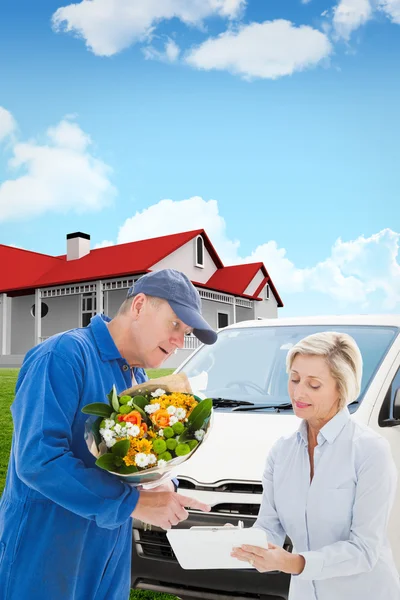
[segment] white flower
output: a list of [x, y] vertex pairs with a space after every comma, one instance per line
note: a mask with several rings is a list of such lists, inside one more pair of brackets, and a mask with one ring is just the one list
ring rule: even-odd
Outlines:
[[174, 415], [175, 414], [177, 409], [176, 408], [176, 407], [171, 405], [167, 408], [167, 412], [171, 415]]
[[160, 404], [156, 403], [154, 404], [149, 404], [145, 406], [145, 412], [149, 414], [151, 414], [155, 412], [160, 409]]
[[178, 408], [176, 411], [175, 415], [178, 419], [179, 420], [183, 420], [186, 416], [186, 410], [182, 408]]
[[119, 423], [114, 426], [114, 430], [117, 435], [121, 434], [122, 430], [122, 427]]
[[99, 431], [105, 442], [107, 442], [107, 440], [110, 440], [114, 438], [116, 434], [113, 430], [109, 429], [100, 429]]
[[138, 453], [137, 455], [136, 453], [135, 460], [136, 466], [140, 467], [142, 468], [147, 466], [149, 462], [148, 455], [147, 455], [144, 453]]
[[195, 437], [198, 441], [202, 441], [203, 438], [205, 434], [204, 430], [200, 429], [195, 432]]
[[116, 439], [112, 438], [108, 440], [106, 440], [106, 444], [108, 448], [110, 448], [116, 443]]
[[126, 430], [127, 434], [132, 437], [136, 437], [138, 436], [140, 432], [140, 428], [138, 426], [131, 423], [127, 423]]
[[155, 464], [157, 462], [157, 458], [154, 454], [150, 454], [148, 455], [149, 463], [150, 464]]
[[151, 396], [155, 398], [161, 396], [165, 394], [165, 390], [158, 388], [153, 393], [152, 391]]
[[178, 422], [178, 418], [175, 416], [171, 416], [169, 422], [170, 426], [172, 426], [176, 423]]
[[164, 433], [163, 429], [161, 429], [158, 431], [158, 435], [161, 437], [165, 436], [164, 435]]
[[133, 403], [133, 399], [132, 399], [128, 401], [127, 404], [128, 406], [132, 407], [134, 402]]
[[115, 422], [114, 420], [110, 419], [105, 419], [104, 429], [109, 429], [114, 426]]
[[157, 464], [159, 468], [160, 467], [165, 467], [167, 463], [168, 462], [162, 459], [159, 459]]

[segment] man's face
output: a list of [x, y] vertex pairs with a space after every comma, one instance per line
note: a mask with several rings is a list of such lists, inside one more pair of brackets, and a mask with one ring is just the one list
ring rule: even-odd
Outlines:
[[133, 361], [127, 360], [132, 364], [148, 368], [158, 368], [176, 349], [184, 347], [184, 337], [193, 331], [177, 317], [167, 301], [158, 298], [155, 303], [143, 294], [139, 294], [134, 300], [131, 307], [133, 347], [126, 349], [132, 352]]

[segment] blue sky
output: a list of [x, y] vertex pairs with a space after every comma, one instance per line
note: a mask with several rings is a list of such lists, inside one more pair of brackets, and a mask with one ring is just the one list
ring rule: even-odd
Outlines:
[[398, 252], [400, 233], [400, 147], [400, 9], [398, 0], [267, 0], [95, 0], [69, 4], [54, 0], [3, 0], [0, 10], [0, 242], [51, 254], [64, 253], [66, 233], [78, 230], [90, 233], [93, 247], [204, 226], [226, 264], [263, 259], [285, 303], [281, 316], [298, 314], [399, 312], [400, 303], [400, 270]]

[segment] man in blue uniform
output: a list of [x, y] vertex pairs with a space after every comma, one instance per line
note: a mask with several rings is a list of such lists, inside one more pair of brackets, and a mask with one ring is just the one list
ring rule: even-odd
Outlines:
[[92, 402], [107, 401], [106, 395], [115, 383], [118, 393], [131, 386], [133, 378], [139, 384], [147, 379], [143, 368], [156, 368], [178, 348], [183, 346], [185, 334], [192, 331], [204, 343], [214, 343], [217, 336], [202, 317], [199, 294], [184, 274], [169, 269], [147, 274], [138, 280], [113, 320], [98, 313], [87, 328], [76, 329], [54, 336], [27, 353], [18, 378], [12, 410], [14, 431], [6, 485], [0, 503], [0, 600], [127, 600], [129, 596], [132, 531], [132, 517], [166, 529], [188, 517], [185, 507], [209, 510], [204, 504], [176, 493], [164, 485], [154, 491], [138, 491], [96, 466], [84, 440], [84, 426], [87, 416], [81, 412], [82, 407]]

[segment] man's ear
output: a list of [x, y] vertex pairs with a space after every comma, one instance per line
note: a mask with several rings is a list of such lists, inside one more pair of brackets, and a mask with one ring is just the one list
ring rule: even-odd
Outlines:
[[144, 308], [147, 300], [146, 295], [142, 293], [138, 293], [133, 299], [130, 311], [135, 320], [137, 320], [137, 319]]

